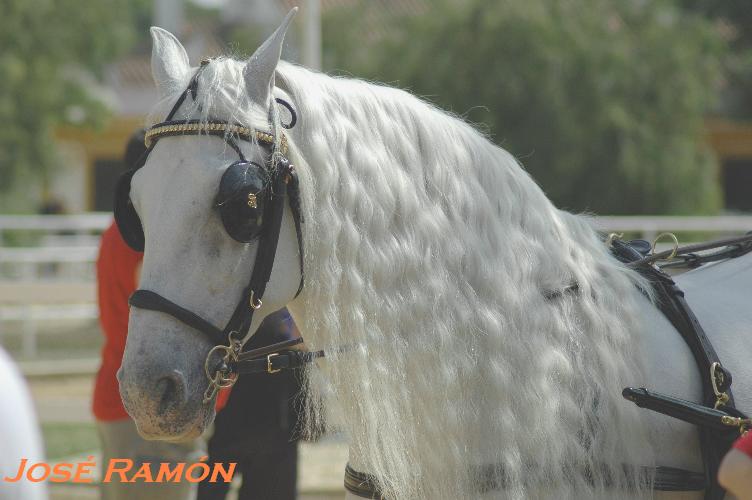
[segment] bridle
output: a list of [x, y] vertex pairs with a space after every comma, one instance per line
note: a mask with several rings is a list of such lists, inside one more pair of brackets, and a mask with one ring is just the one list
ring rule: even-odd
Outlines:
[[[227, 169], [225, 176], [236, 166], [249, 169], [261, 168], [257, 177], [265, 181], [260, 191], [240, 191], [253, 213], [261, 209], [259, 218], [263, 217], [258, 233], [258, 248], [249, 283], [243, 290], [232, 315], [223, 330], [197, 314], [151, 290], [137, 289], [130, 298], [128, 303], [133, 307], [164, 313], [205, 334], [215, 345], [208, 353], [204, 365], [209, 384], [204, 394], [204, 404], [211, 401], [219, 389], [233, 385], [239, 374], [263, 371], [273, 373], [283, 369], [296, 367], [322, 356], [324, 352], [283, 351], [300, 343], [303, 339], [295, 339], [241, 353], [255, 313], [262, 305], [262, 299], [271, 274], [278, 243], [286, 200], [288, 200], [294, 220], [299, 251], [300, 281], [295, 297], [299, 295], [304, 285], [304, 257], [299, 182], [295, 169], [286, 156], [288, 148], [286, 137], [281, 133], [278, 143], [273, 132], [258, 131], [240, 124], [216, 120], [175, 120], [174, 116], [189, 94], [195, 101], [198, 87], [198, 76], [210, 61], [204, 59], [187, 87], [179, 97], [164, 121], [154, 125], [146, 131], [143, 164], [159, 140], [166, 137], [192, 135], [209, 135], [221, 137], [241, 158]], [[134, 170], [123, 175], [116, 196], [116, 220], [126, 241], [134, 248], [143, 247], [144, 240], [142, 227], [128, 195]], [[265, 167], [246, 160], [235, 140], [259, 143], [267, 151]], [[291, 106], [282, 100], [292, 115], [291, 123], [282, 126], [289, 129], [297, 119]], [[223, 219], [227, 231], [237, 240], [227, 222]], [[219, 188], [225, 183], [224, 175]]]

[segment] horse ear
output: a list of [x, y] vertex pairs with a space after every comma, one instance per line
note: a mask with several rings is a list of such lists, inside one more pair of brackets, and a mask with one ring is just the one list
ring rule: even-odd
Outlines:
[[274, 86], [274, 74], [281, 55], [283, 41], [288, 28], [299, 7], [294, 7], [287, 15], [281, 24], [276, 30], [255, 52], [246, 64], [244, 70], [244, 76], [248, 95], [252, 101], [268, 108], [271, 92]]
[[185, 75], [190, 69], [188, 56], [184, 48], [174, 35], [164, 29], [157, 27], [151, 27], [150, 31], [153, 43], [151, 64], [153, 77], [158, 88], [159, 92], [162, 97], [169, 95], [177, 86], [181, 85]]

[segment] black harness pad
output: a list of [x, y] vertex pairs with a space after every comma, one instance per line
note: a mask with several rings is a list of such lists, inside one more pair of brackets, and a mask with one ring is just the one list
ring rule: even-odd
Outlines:
[[268, 193], [271, 180], [269, 175], [265, 168], [256, 163], [241, 160], [230, 165], [221, 178], [215, 204], [219, 209], [221, 219], [227, 233], [237, 241], [246, 243], [254, 240], [262, 231], [264, 219], [264, 208], [268, 202]]
[[144, 252], [145, 240], [142, 224], [138, 215], [132, 203], [130, 196], [131, 180], [133, 176], [138, 170], [138, 168], [123, 173], [120, 177], [116, 186], [114, 214], [116, 223], [121, 234], [124, 240], [132, 249], [140, 252]]

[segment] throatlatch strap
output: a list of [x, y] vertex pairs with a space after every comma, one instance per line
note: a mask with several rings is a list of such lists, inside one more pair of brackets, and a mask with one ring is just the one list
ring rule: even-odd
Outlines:
[[274, 373], [283, 370], [295, 369], [325, 356], [324, 351], [317, 351], [313, 352], [292, 350], [294, 351], [282, 351], [271, 353], [261, 357], [253, 359], [247, 359], [235, 362], [230, 365], [231, 370], [235, 373], [239, 374], [260, 373]]

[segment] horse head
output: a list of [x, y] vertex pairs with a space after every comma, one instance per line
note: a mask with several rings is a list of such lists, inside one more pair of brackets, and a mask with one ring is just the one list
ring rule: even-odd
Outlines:
[[[254, 333], [265, 316], [291, 302], [302, 285], [302, 255], [300, 220], [295, 204], [296, 174], [286, 157], [287, 145], [276, 108], [274, 78], [286, 31], [296, 8], [246, 63], [223, 59], [203, 61], [198, 69], [190, 67], [185, 49], [173, 35], [159, 28], [153, 28], [152, 71], [163, 103], [154, 112], [158, 122], [147, 131], [148, 157], [143, 167], [124, 176], [118, 189], [116, 216], [123, 236], [130, 245], [145, 251], [139, 289], [132, 298], [126, 349], [118, 376], [123, 403], [144, 437], [177, 440], [198, 436], [213, 419], [216, 388], [232, 383], [232, 376], [216, 374], [232, 348], [237, 350]], [[226, 343], [226, 350], [212, 348]]]

